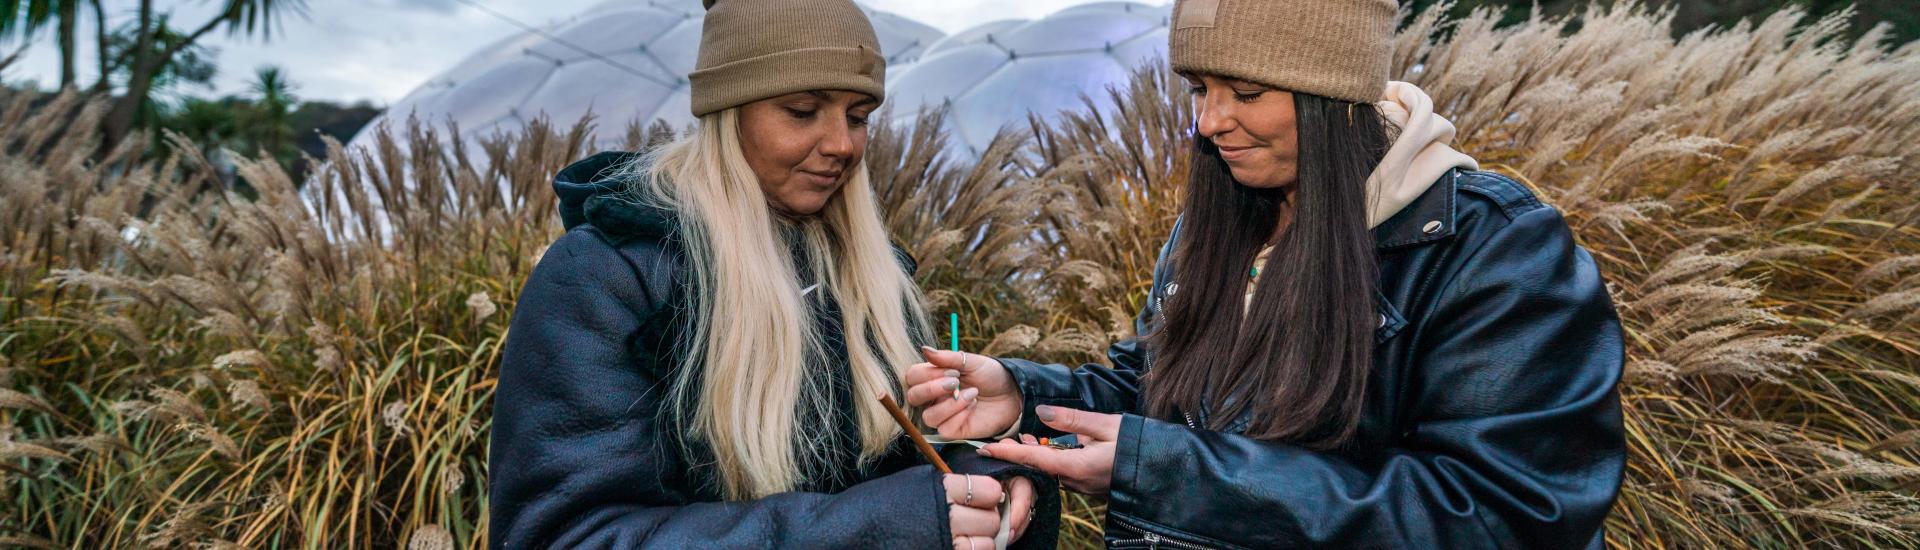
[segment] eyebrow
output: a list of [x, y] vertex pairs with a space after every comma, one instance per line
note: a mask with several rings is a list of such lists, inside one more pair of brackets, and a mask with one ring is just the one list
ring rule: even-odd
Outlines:
[[[867, 94], [864, 98], [853, 103], [849, 108], [879, 104], [879, 100]], [[821, 101], [831, 101], [832, 97], [828, 92], [820, 90], [810, 90], [805, 93]]]

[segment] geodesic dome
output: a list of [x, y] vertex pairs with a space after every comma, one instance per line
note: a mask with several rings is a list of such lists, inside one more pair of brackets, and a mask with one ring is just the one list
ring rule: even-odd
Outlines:
[[[457, 125], [464, 139], [515, 130], [542, 114], [556, 124], [570, 124], [590, 111], [596, 116], [596, 137], [603, 146], [623, 135], [627, 122], [638, 121], [645, 125], [661, 119], [679, 129], [693, 122], [686, 74], [694, 70], [704, 12], [698, 3], [687, 0], [610, 0], [587, 9], [571, 19], [542, 28], [540, 33], [523, 32], [488, 45], [391, 105], [354, 138], [350, 145], [370, 143], [373, 129], [391, 119], [395, 135], [409, 115], [443, 128], [449, 120]], [[913, 61], [927, 46], [944, 36], [938, 29], [892, 14], [867, 10], [890, 66]]]
[[1099, 100], [1107, 87], [1124, 85], [1139, 65], [1165, 62], [1171, 7], [1124, 2], [1105, 2], [1069, 8], [1036, 20], [1011, 20], [986, 23], [933, 42], [915, 63], [889, 69], [888, 102], [895, 118], [945, 106], [950, 109], [945, 123], [957, 147], [977, 155], [1003, 125], [1024, 121], [1029, 112], [1046, 116], [1083, 107], [1080, 98], [1083, 94]]

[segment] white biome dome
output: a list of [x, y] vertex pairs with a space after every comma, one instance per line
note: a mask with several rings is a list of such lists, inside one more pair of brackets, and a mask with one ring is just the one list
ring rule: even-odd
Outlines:
[[[704, 13], [699, 2], [688, 0], [609, 0], [537, 32], [526, 31], [488, 45], [396, 102], [359, 132], [349, 145], [370, 144], [373, 130], [386, 121], [397, 139], [405, 139], [400, 125], [410, 116], [444, 129], [450, 120], [468, 140], [500, 131], [515, 131], [542, 114], [555, 124], [568, 125], [590, 111], [595, 115], [597, 144], [611, 147], [631, 121], [647, 125], [659, 119], [679, 129], [692, 123], [687, 75], [695, 66]], [[890, 66], [911, 62], [928, 46], [944, 36], [938, 29], [892, 14], [867, 10]]]
[[947, 127], [956, 147], [974, 155], [983, 150], [1002, 126], [1025, 121], [1029, 112], [1049, 117], [1063, 110], [1080, 110], [1082, 95], [1094, 97], [1098, 106], [1108, 86], [1124, 86], [1138, 66], [1149, 63], [1165, 63], [1170, 7], [1126, 2], [1103, 2], [1072, 7], [1035, 20], [1012, 20], [987, 23], [956, 33], [930, 45], [916, 62], [889, 70], [888, 102], [896, 118], [948, 105]]

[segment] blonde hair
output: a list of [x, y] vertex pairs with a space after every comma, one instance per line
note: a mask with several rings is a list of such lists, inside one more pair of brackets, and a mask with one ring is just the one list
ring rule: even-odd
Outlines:
[[[822, 419], [827, 427], [838, 421], [831, 391], [820, 380], [827, 354], [806, 300], [828, 290], [838, 299], [858, 425], [862, 466], [885, 453], [901, 431], [875, 397], [885, 393], [901, 398], [899, 383], [906, 367], [920, 360], [913, 336], [929, 334], [923, 297], [892, 251], [865, 164], [853, 165], [850, 179], [816, 217], [784, 230], [745, 159], [740, 142], [738, 107], [703, 116], [696, 131], [641, 158], [625, 172], [636, 196], [677, 213], [693, 292], [692, 339], [671, 387], [672, 413], [690, 439], [706, 443], [723, 492], [729, 500], [753, 499], [796, 489], [817, 466], [829, 464], [826, 446], [812, 442], [819, 434], [802, 433], [804, 418]], [[792, 230], [821, 286], [804, 296], [787, 233]]]

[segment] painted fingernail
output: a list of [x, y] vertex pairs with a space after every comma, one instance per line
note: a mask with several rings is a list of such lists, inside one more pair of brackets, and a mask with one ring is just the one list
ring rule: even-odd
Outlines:
[[1054, 420], [1055, 414], [1055, 408], [1048, 405], [1037, 406], [1035, 411], [1037, 416], [1043, 421], [1050, 421]]
[[976, 398], [979, 392], [978, 388], [968, 388], [962, 392], [962, 398], [966, 400], [972, 400]]
[[981, 456], [990, 457], [993, 455], [988, 449], [982, 448], [976, 450], [977, 454]]
[[945, 377], [952, 378], [959, 378], [961, 374], [958, 370], [953, 370], [949, 369], [944, 371], [943, 374]]
[[950, 379], [942, 385], [944, 389], [952, 390], [959, 388], [959, 381], [956, 379]]

